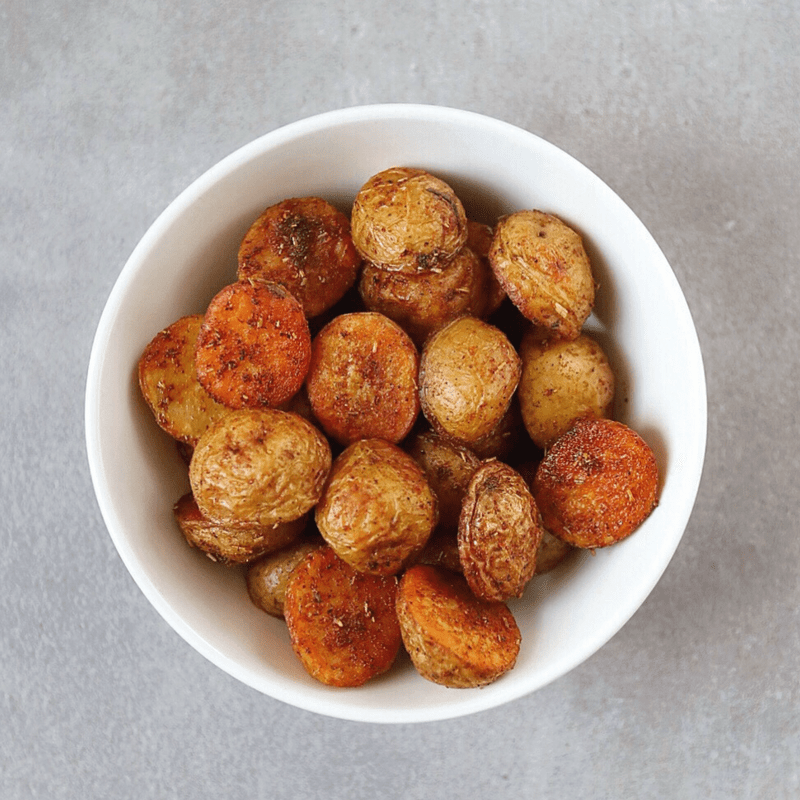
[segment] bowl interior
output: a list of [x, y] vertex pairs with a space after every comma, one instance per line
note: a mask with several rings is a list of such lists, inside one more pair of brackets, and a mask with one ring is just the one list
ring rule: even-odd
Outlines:
[[[706, 438], [705, 382], [697, 337], [681, 290], [660, 249], [633, 212], [596, 176], [558, 148], [511, 125], [468, 112], [425, 106], [370, 106], [329, 113], [281, 128], [247, 145], [203, 174], [160, 215], [131, 255], [111, 294], [96, 335], [87, 382], [86, 415], [88, 456], [99, 505], [119, 555], [146, 596], [171, 626], [203, 655], [235, 677], [265, 694], [302, 708], [347, 719], [382, 722], [408, 722], [447, 718], [482, 710], [522, 696], [563, 675], [593, 653], [621, 628], [651, 591], [673, 554], [689, 518], [700, 479]], [[240, 569], [225, 570], [186, 546], [172, 519], [172, 504], [188, 487], [186, 471], [171, 440], [157, 428], [138, 393], [135, 364], [153, 335], [184, 314], [202, 312], [215, 291], [235, 279], [237, 246], [252, 221], [269, 205], [291, 196], [320, 195], [347, 211], [359, 187], [370, 175], [392, 165], [419, 165], [450, 182], [473, 218], [490, 222], [503, 213], [534, 207], [558, 215], [583, 234], [600, 287], [596, 309], [588, 324], [605, 346], [619, 379], [617, 417], [635, 428], [655, 450], [662, 475], [660, 505], [635, 535], [610, 549], [572, 559], [552, 573], [533, 580], [523, 598], [510, 604], [522, 631], [523, 646], [516, 668], [483, 690], [448, 690], [421, 679], [404, 656], [387, 675], [358, 689], [330, 689], [308, 677], [292, 653], [284, 624], [255, 609], [247, 598]]]

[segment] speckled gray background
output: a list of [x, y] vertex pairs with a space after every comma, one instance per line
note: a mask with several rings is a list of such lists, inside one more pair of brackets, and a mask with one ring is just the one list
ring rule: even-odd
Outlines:
[[[800, 796], [800, 539], [798, 535], [798, 331], [800, 21], [796, 3], [749, 0], [680, 0], [536, 3], [464, 0], [458, 3], [272, 2], [38, 1], [0, 4], [0, 451], [0, 798], [491, 798], [795, 798]], [[673, 265], [697, 324], [709, 382], [709, 438], [706, 468], [693, 517], [672, 563], [644, 606], [613, 640], [578, 669], [533, 695], [493, 711], [448, 722], [396, 727], [349, 723], [304, 713], [253, 692], [203, 659], [166, 625], [131, 580], [105, 531], [90, 484], [83, 435], [83, 392], [93, 332], [115, 279], [138, 239], [173, 197], [217, 160], [264, 132], [308, 115], [349, 105], [392, 101], [434, 103], [474, 110], [517, 124], [561, 146], [596, 172], [641, 216]]]

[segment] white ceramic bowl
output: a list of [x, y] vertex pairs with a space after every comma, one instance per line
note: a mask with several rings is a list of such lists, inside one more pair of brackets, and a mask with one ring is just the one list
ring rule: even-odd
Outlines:
[[[91, 473], [100, 509], [123, 562], [152, 605], [185, 640], [223, 670], [266, 695], [307, 710], [345, 719], [378, 722], [411, 722], [450, 718], [487, 709], [527, 694], [564, 675], [606, 643], [643, 603], [670, 561], [689, 519], [701, 476], [706, 436], [705, 380], [698, 341], [684, 297], [662, 252], [638, 218], [605, 183], [563, 151], [522, 129], [475, 113], [430, 106], [387, 105], [350, 108], [309, 118], [264, 135], [218, 163], [189, 186], [154, 222], [125, 264], [101, 318], [90, 360], [86, 398], [86, 436]], [[143, 348], [158, 331], [182, 315], [202, 311], [217, 289], [235, 279], [237, 246], [248, 227], [265, 207], [290, 196], [319, 195], [347, 209], [360, 185], [373, 174], [392, 165], [423, 166], [452, 184], [472, 216], [490, 221], [502, 213], [534, 207], [557, 214], [583, 234], [601, 290], [589, 326], [599, 335], [612, 360], [620, 385], [617, 416], [642, 434], [656, 452], [662, 475], [660, 506], [634, 535], [618, 545], [569, 562], [551, 574], [534, 579], [523, 598], [510, 604], [522, 631], [522, 649], [515, 669], [481, 691], [447, 689], [421, 679], [404, 655], [389, 673], [358, 689], [331, 689], [309, 678], [293, 655], [283, 623], [258, 611], [247, 598], [240, 570], [225, 570], [186, 545], [172, 519], [172, 504], [187, 488], [186, 471], [171, 440], [158, 429], [137, 392], [136, 365]]]

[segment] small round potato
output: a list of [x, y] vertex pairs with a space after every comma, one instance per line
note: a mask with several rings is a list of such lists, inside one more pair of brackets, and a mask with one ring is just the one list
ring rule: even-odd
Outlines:
[[294, 520], [307, 513], [318, 501], [331, 466], [332, 456], [328, 441], [312, 424], [298, 415], [273, 409], [243, 409], [230, 413], [208, 428], [195, 449], [190, 466], [189, 477], [193, 493], [201, 512], [212, 521], [223, 523], [241, 523], [269, 526]]
[[359, 440], [347, 448], [335, 460], [323, 494], [316, 508], [316, 524], [323, 537], [343, 560], [359, 571], [387, 575], [397, 573], [423, 549], [437, 522], [437, 499], [421, 468], [412, 457], [395, 445], [379, 439]]
[[489, 254], [489, 259], [493, 270], [504, 290], [523, 315], [537, 326], [561, 338], [572, 339], [578, 336], [593, 307], [595, 287], [589, 259], [580, 236], [563, 222], [554, 216], [535, 210], [514, 212], [498, 221]]
[[300, 303], [308, 317], [316, 316], [334, 305], [356, 281], [361, 259], [352, 242], [349, 219], [343, 213], [326, 201], [317, 197], [290, 198], [267, 208], [253, 224], [243, 239], [238, 252], [238, 276], [240, 280], [264, 280], [284, 285]]
[[346, 445], [361, 438], [381, 438], [391, 442], [399, 442], [408, 434], [419, 414], [418, 376], [419, 354], [411, 339], [397, 324], [384, 315], [372, 312], [362, 312], [337, 316], [319, 332], [313, 341], [311, 359], [306, 383], [308, 398], [315, 417], [326, 433], [340, 443]]
[[435, 333], [425, 345], [420, 362], [419, 380], [421, 405], [424, 415], [437, 432], [468, 445], [493, 431], [508, 410], [521, 374], [521, 362], [517, 352], [499, 329], [473, 317], [462, 317], [450, 323]]
[[467, 220], [463, 206], [449, 185], [440, 179], [421, 169], [405, 167], [394, 167], [374, 175], [361, 187], [355, 199], [351, 215], [352, 235], [355, 246], [365, 260], [382, 266], [386, 269], [413, 273], [428, 270], [452, 258], [467, 241]]
[[484, 463], [474, 474], [468, 488], [461, 512], [458, 535], [459, 557], [465, 578], [476, 597], [487, 601], [502, 602], [515, 597], [521, 597], [525, 587], [535, 573], [537, 553], [543, 533], [537, 506], [524, 478], [510, 466], [498, 461], [491, 460]]
[[488, 254], [494, 234], [494, 230], [491, 226], [468, 220], [468, 233], [466, 246], [472, 250], [478, 258], [480, 279], [476, 283], [476, 290], [473, 297], [472, 312], [476, 317], [487, 318], [497, 311], [506, 295], [492, 269], [488, 258]]
[[175, 518], [188, 544], [205, 552], [211, 559], [228, 565], [249, 563], [263, 555], [282, 548], [298, 539], [307, 523], [305, 515], [295, 520], [268, 526], [251, 525], [243, 523], [218, 523], [210, 520], [202, 514], [192, 494], [188, 493], [178, 500], [173, 509]]
[[585, 417], [577, 420], [571, 429], [552, 444], [538, 467], [533, 483], [533, 492], [546, 529], [573, 546], [592, 549], [612, 545], [633, 533], [656, 507], [658, 496], [658, 470], [655, 457], [651, 449], [637, 433], [623, 423], [599, 418]]
[[519, 351], [522, 359], [522, 375], [518, 389], [518, 394], [523, 421], [530, 438], [543, 449], [569, 429], [577, 417], [586, 416], [609, 417], [613, 406], [615, 383], [614, 374], [602, 347], [592, 338], [584, 333], [574, 340], [541, 340], [532, 327], [524, 337]]

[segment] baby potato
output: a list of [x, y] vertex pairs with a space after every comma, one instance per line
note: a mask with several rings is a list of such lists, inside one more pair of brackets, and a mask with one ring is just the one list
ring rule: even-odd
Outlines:
[[325, 540], [343, 560], [361, 572], [389, 575], [397, 573], [421, 551], [437, 523], [437, 499], [422, 470], [412, 457], [395, 445], [380, 439], [368, 439], [354, 442], [337, 457], [315, 513], [317, 527]]
[[497, 311], [506, 295], [492, 269], [488, 258], [488, 254], [494, 234], [494, 229], [488, 225], [468, 220], [468, 232], [466, 246], [478, 256], [479, 276], [473, 297], [472, 310], [473, 315], [482, 318], [487, 318]]
[[568, 543], [552, 535], [547, 530], [543, 528], [541, 541], [537, 553], [535, 574], [539, 575], [547, 573], [553, 570], [563, 562], [569, 554], [576, 550], [574, 547]]
[[475, 472], [470, 482], [461, 511], [458, 534], [459, 558], [465, 579], [476, 597], [486, 601], [499, 602], [522, 596], [525, 586], [535, 573], [537, 553], [543, 533], [537, 506], [524, 478], [510, 466], [495, 460], [488, 460]]
[[217, 401], [231, 408], [277, 406], [297, 393], [304, 381], [310, 360], [311, 339], [307, 320], [300, 304], [284, 287], [274, 283], [244, 281], [226, 286], [213, 298], [206, 311], [197, 341], [195, 357], [198, 381]]
[[473, 688], [491, 683], [514, 667], [520, 649], [521, 635], [513, 615], [505, 604], [483, 601], [474, 596], [462, 575], [438, 567], [419, 564], [409, 568], [402, 576], [397, 595], [397, 615], [403, 642], [415, 667], [421, 676], [437, 684], [455, 688]]
[[493, 458], [504, 461], [509, 460], [517, 449], [530, 444], [523, 425], [517, 395], [513, 396], [508, 409], [495, 427], [488, 433], [470, 444], [470, 449], [482, 460]]
[[420, 347], [430, 334], [458, 316], [471, 313], [478, 315], [474, 309], [482, 311], [486, 303], [486, 277], [478, 257], [467, 247], [463, 247], [453, 258], [428, 271], [415, 274], [391, 271], [374, 264], [365, 263], [359, 283], [359, 291], [367, 308], [384, 314], [398, 323]]
[[175, 518], [188, 544], [203, 551], [215, 561], [219, 561], [227, 565], [248, 563], [261, 556], [284, 547], [297, 539], [301, 535], [306, 523], [306, 517], [269, 526], [251, 525], [239, 522], [219, 523], [212, 521], [203, 515], [191, 493], [187, 493], [178, 500], [173, 509]]
[[321, 539], [300, 539], [278, 550], [260, 557], [248, 566], [245, 576], [248, 595], [254, 605], [274, 617], [283, 618], [287, 582], [292, 570], [310, 553], [324, 545]]
[[530, 437], [538, 446], [544, 448], [569, 429], [576, 418], [588, 415], [608, 418], [612, 411], [615, 387], [615, 377], [608, 360], [600, 345], [586, 333], [573, 340], [541, 340], [535, 328], [531, 328], [524, 336], [519, 350], [522, 361], [522, 374], [518, 389], [518, 395], [523, 422]]
[[337, 316], [314, 337], [306, 385], [308, 398], [314, 415], [325, 432], [344, 446], [361, 438], [381, 438], [391, 442], [399, 442], [408, 434], [418, 416], [420, 408], [417, 382], [419, 354], [411, 339], [397, 324], [384, 315], [372, 312], [360, 312]]
[[327, 685], [341, 687], [354, 687], [362, 685], [391, 667], [400, 649], [401, 639], [396, 612], [397, 578], [393, 576], [362, 574], [337, 557], [330, 547], [321, 547], [308, 554], [292, 571], [287, 582], [284, 605], [284, 613], [293, 649], [308, 673], [317, 680]]
[[611, 545], [632, 534], [656, 507], [658, 498], [658, 470], [655, 457], [651, 449], [637, 433], [623, 423], [601, 418], [585, 417], [577, 420], [571, 429], [552, 444], [539, 465], [533, 483], [533, 492], [545, 526], [552, 534], [574, 546], [592, 549]]
[[230, 413], [208, 428], [197, 444], [190, 464], [189, 479], [195, 499], [202, 513], [212, 521], [220, 523], [241, 523], [263, 526], [292, 521], [306, 514], [318, 501], [331, 466], [332, 458], [329, 443], [318, 429], [298, 415], [274, 409], [242, 409]]
[[325, 200], [317, 197], [289, 198], [266, 209], [253, 224], [242, 241], [238, 253], [238, 280], [263, 280], [280, 284], [287, 288], [300, 303], [307, 317], [317, 316], [338, 302], [356, 281], [361, 259], [353, 244], [348, 217]]
[[428, 421], [438, 433], [469, 445], [493, 431], [508, 410], [521, 375], [521, 362], [517, 352], [499, 329], [473, 317], [462, 317], [448, 324], [429, 339], [423, 350], [420, 363], [419, 380], [421, 408]]
[[229, 409], [215, 401], [197, 380], [195, 364], [195, 346], [204, 315], [197, 314], [182, 317], [157, 334], [146, 347], [138, 363], [138, 377], [140, 389], [159, 426], [178, 441], [193, 447], [210, 423], [227, 413]]
[[537, 326], [560, 338], [573, 339], [578, 336], [593, 307], [595, 287], [589, 259], [580, 236], [557, 217], [537, 210], [514, 212], [498, 221], [488, 256], [493, 270], [507, 295], [524, 316]]
[[372, 176], [357, 193], [352, 210], [351, 225], [353, 242], [364, 260], [381, 265], [385, 269], [413, 273], [430, 270], [453, 257], [467, 241], [467, 220], [463, 206], [449, 185], [442, 180], [421, 169], [406, 167], [393, 167]]

